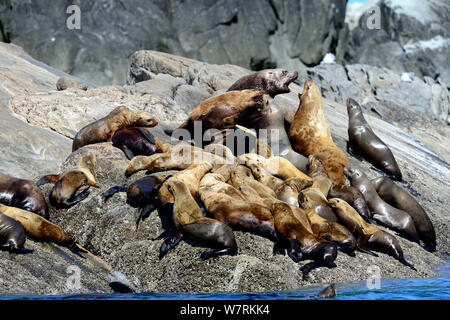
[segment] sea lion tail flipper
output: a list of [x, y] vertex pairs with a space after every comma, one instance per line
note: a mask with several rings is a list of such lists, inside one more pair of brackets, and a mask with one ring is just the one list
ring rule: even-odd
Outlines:
[[155, 208], [155, 207], [152, 202], [148, 203], [143, 207], [139, 210], [139, 214], [136, 220], [136, 230], [138, 230], [139, 224], [140, 221], [144, 221], [150, 214]]
[[61, 175], [57, 175], [57, 174], [55, 175], [47, 175], [40, 178], [36, 183], [37, 186], [40, 186], [49, 183], [56, 183], [61, 177]]
[[77, 195], [72, 197], [73, 198], [63, 200], [62, 202], [64, 206], [68, 208], [71, 207], [87, 198], [89, 196], [90, 192], [90, 186], [89, 186], [86, 188], [81, 192]]
[[138, 127], [137, 130], [139, 133], [151, 143], [155, 145], [156, 143], [156, 142], [153, 135], [149, 132], [148, 133], [144, 130], [143, 129], [143, 128]]
[[113, 187], [112, 187], [105, 192], [104, 199], [105, 202], [112, 196], [116, 193], [121, 192], [126, 192], [128, 188], [120, 186], [115, 186]]
[[172, 235], [165, 239], [165, 240], [161, 246], [160, 249], [159, 259], [161, 260], [167, 253], [169, 251], [175, 247], [181, 240], [183, 236], [181, 233], [177, 233], [179, 234]]

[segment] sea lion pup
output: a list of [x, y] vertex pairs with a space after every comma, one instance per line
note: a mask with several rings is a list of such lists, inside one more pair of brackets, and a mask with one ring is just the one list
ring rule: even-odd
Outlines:
[[373, 219], [398, 232], [403, 236], [411, 241], [416, 242], [420, 241], [415, 226], [414, 221], [408, 213], [402, 210], [396, 208], [383, 201], [378, 194], [374, 186], [363, 172], [357, 168], [345, 168], [344, 173], [350, 181], [352, 186], [359, 190], [363, 194], [369, 209], [373, 214]]
[[[91, 186], [96, 187], [96, 158], [93, 153], [89, 153], [81, 158], [77, 169], [70, 170], [61, 175], [48, 175], [39, 179], [37, 183], [38, 186], [48, 183], [56, 182], [49, 195], [50, 203], [57, 208], [68, 208], [87, 198], [90, 192], [89, 189]], [[87, 183], [88, 187], [76, 195], [77, 190]]]
[[161, 153], [165, 149], [162, 143], [159, 139], [155, 137], [145, 128], [134, 127], [132, 128], [126, 128], [116, 131], [112, 137], [112, 142], [114, 146], [122, 150], [129, 160], [133, 158], [138, 155], [142, 155], [149, 156], [155, 153]]
[[345, 184], [346, 179], [343, 173], [343, 168], [348, 166], [348, 160], [346, 156], [333, 142], [324, 112], [321, 92], [311, 79], [306, 79], [303, 91], [299, 96], [301, 102], [292, 122], [289, 132], [289, 137], [294, 150], [306, 156], [315, 155], [322, 161], [330, 179], [337, 184]]
[[251, 232], [273, 240], [276, 236], [273, 222], [273, 217], [269, 207], [261, 203], [252, 201], [246, 198], [243, 193], [227, 182], [231, 179], [231, 175], [234, 165], [225, 165], [212, 172], [208, 173], [201, 179], [199, 191], [200, 198], [209, 214], [215, 219], [224, 222], [232, 228]]
[[74, 245], [74, 241], [58, 226], [52, 223], [46, 219], [34, 213], [17, 208], [5, 206], [0, 204], [0, 212], [3, 212], [4, 214], [17, 221], [22, 225], [27, 234], [36, 240], [40, 241], [51, 242], [63, 245], [70, 246]]
[[236, 161], [240, 164], [243, 164], [248, 167], [255, 166], [265, 170], [272, 175], [284, 180], [295, 177], [304, 179], [308, 180], [312, 180], [311, 178], [297, 168], [285, 158], [277, 156], [269, 158], [265, 158], [259, 155], [255, 154], [245, 154], [238, 157]]
[[[242, 91], [236, 91], [228, 92], [209, 98], [198, 105], [190, 114], [187, 120], [177, 128], [180, 129], [186, 129], [190, 133], [192, 140], [194, 137], [194, 122], [201, 121], [201, 128], [202, 136], [208, 129], [214, 129], [221, 130], [233, 128], [241, 117], [245, 117], [248, 113], [257, 113], [258, 109], [262, 108], [264, 101], [263, 96], [266, 92], [262, 90], [244, 90]], [[166, 134], [171, 135], [174, 130], [165, 130]]]
[[313, 181], [301, 178], [291, 178], [284, 181], [280, 184], [276, 188], [275, 192], [278, 199], [289, 204], [294, 206], [299, 207], [298, 198], [300, 192], [304, 189], [313, 185]]
[[16, 178], [0, 172], [0, 203], [9, 206], [21, 208], [21, 209], [33, 212], [46, 218], [48, 217], [48, 208], [44, 197], [41, 191], [33, 181]]
[[396, 237], [382, 230], [377, 227], [366, 222], [358, 213], [355, 209], [342, 199], [333, 198], [329, 200], [330, 206], [335, 210], [340, 222], [350, 230], [357, 238], [357, 247], [362, 251], [374, 255], [376, 255], [368, 250], [372, 250], [388, 254], [392, 256], [403, 264], [415, 270], [414, 266], [413, 266], [405, 260], [402, 249]]
[[364, 117], [360, 105], [353, 98], [347, 98], [347, 109], [349, 120], [348, 132], [349, 140], [348, 148], [351, 153], [360, 155], [361, 156], [377, 168], [382, 170], [392, 178], [392, 179], [400, 181], [402, 179], [402, 175], [398, 165], [390, 149], [373, 131]]
[[267, 69], [248, 75], [244, 76], [237, 80], [227, 91], [243, 90], [248, 89], [264, 90], [269, 95], [273, 98], [274, 97], [279, 94], [288, 93], [290, 92], [289, 85], [293, 82], [298, 78], [298, 72], [291, 72], [291, 73], [284, 69]]
[[286, 249], [289, 256], [294, 262], [298, 262], [302, 260], [310, 259], [314, 261], [305, 265], [300, 269], [305, 277], [312, 269], [322, 266], [332, 267], [337, 256], [337, 247], [335, 243], [326, 241], [322, 239], [318, 239], [313, 232], [309, 221], [304, 212], [300, 209], [283, 202], [279, 201], [272, 204], [272, 210], [274, 214], [274, 223], [278, 235], [274, 245], [274, 254], [284, 254]]
[[367, 222], [373, 223], [372, 217], [372, 213], [370, 211], [368, 207], [365, 199], [361, 192], [355, 188], [351, 186], [345, 185], [333, 185], [328, 193], [328, 198], [338, 198], [343, 200], [350, 204]]
[[217, 164], [224, 164], [230, 161], [234, 161], [234, 157], [231, 159], [229, 153], [225, 152], [225, 153], [214, 150], [218, 155], [208, 152], [203, 149], [182, 143], [173, 147], [173, 148], [170, 152], [154, 154], [150, 156], [136, 156], [130, 161], [125, 173], [128, 178], [135, 173], [142, 170], [146, 170], [154, 172], [173, 170], [184, 170], [194, 163], [198, 163], [207, 162]]
[[160, 259], [170, 250], [176, 246], [180, 240], [184, 237], [201, 244], [206, 244], [214, 248], [210, 251], [206, 251], [201, 254], [201, 259], [205, 260], [212, 257], [225, 254], [234, 255], [237, 253], [237, 244], [232, 229], [224, 223], [210, 218], [204, 217], [198, 205], [192, 196], [188, 188], [183, 182], [173, 179], [168, 182], [168, 189], [174, 198], [173, 215], [172, 215], [176, 233], [164, 241], [160, 248]]
[[386, 202], [395, 207], [408, 213], [414, 221], [416, 229], [418, 233], [419, 239], [423, 241], [425, 245], [424, 248], [430, 252], [434, 252], [436, 248], [436, 234], [432, 223], [425, 211], [415, 199], [411, 195], [401, 188], [388, 178], [383, 176], [378, 177], [378, 178], [371, 180], [379, 196]]
[[84, 127], [77, 132], [73, 141], [72, 152], [86, 145], [109, 141], [118, 130], [131, 127], [155, 127], [158, 123], [148, 112], [140, 110], [133, 110], [125, 106], [119, 106], [110, 112], [107, 116], [96, 121]]
[[25, 231], [22, 225], [17, 221], [1, 212], [0, 213], [0, 248], [8, 250], [11, 252], [21, 252], [26, 240], [25, 235]]

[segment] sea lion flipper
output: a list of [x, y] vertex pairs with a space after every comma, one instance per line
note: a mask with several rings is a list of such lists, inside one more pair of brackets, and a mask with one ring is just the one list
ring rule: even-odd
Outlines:
[[89, 186], [86, 188], [76, 196], [71, 197], [73, 198], [68, 199], [64, 199], [64, 200], [60, 202], [67, 208], [71, 207], [87, 198], [89, 196], [90, 192], [90, 186]]
[[151, 144], [155, 145], [156, 143], [156, 142], [153, 135], [149, 132], [148, 133], [144, 130], [143, 129], [143, 128], [138, 127], [137, 130], [142, 136], [148, 140]]
[[112, 196], [116, 193], [121, 192], [126, 192], [128, 188], [120, 186], [115, 186], [113, 187], [112, 187], [105, 192], [104, 199], [105, 202]]
[[40, 186], [49, 183], [54, 183], [58, 181], [61, 177], [62, 176], [57, 174], [55, 175], [47, 175], [40, 178], [36, 183], [37, 186]]
[[136, 155], [126, 146], [124, 146], [121, 148], [122, 150], [125, 154], [128, 160], [132, 160]]
[[167, 253], [167, 252], [174, 248], [181, 240], [183, 237], [184, 236], [180, 233], [177, 233], [177, 234], [169, 236], [170, 237], [166, 238], [160, 248], [160, 252], [159, 257], [160, 261]]
[[223, 249], [214, 249], [203, 252], [200, 257], [203, 260], [207, 260], [207, 259], [221, 255], [225, 255], [228, 254], [232, 255], [234, 253], [234, 249], [232, 248], [227, 248]]
[[378, 254], [377, 254], [372, 251], [365, 249], [364, 249], [357, 247], [357, 250], [363, 253], [365, 253], [371, 255], [375, 257], [379, 257]]
[[139, 215], [137, 219], [136, 220], [136, 230], [138, 229], [139, 223], [140, 221], [144, 221], [150, 214], [155, 208], [155, 207], [152, 202], [148, 203], [145, 206], [139, 210]]

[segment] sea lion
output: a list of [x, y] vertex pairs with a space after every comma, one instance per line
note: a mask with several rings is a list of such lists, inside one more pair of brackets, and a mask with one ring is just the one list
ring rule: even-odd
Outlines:
[[325, 288], [320, 292], [319, 293], [316, 297], [319, 298], [331, 298], [336, 296], [336, 288], [335, 284], [331, 284]]
[[224, 223], [210, 218], [204, 217], [198, 205], [192, 196], [188, 188], [183, 182], [173, 179], [168, 181], [168, 189], [172, 194], [174, 198], [173, 215], [173, 222], [177, 233], [166, 239], [160, 247], [160, 259], [171, 249], [174, 248], [179, 241], [184, 237], [199, 243], [208, 245], [215, 248], [209, 251], [206, 251], [201, 254], [201, 259], [205, 260], [211, 257], [227, 254], [234, 255], [237, 253], [237, 244], [232, 229]]
[[[187, 120], [178, 127], [178, 129], [186, 129], [190, 134], [190, 138], [194, 140], [195, 128], [195, 122], [201, 121], [201, 129], [202, 139], [205, 132], [210, 129], [215, 129], [221, 131], [227, 129], [232, 129], [238, 122], [242, 118], [250, 113], [258, 113], [258, 110], [263, 107], [264, 103], [263, 97], [266, 91], [261, 90], [244, 90], [242, 91], [233, 91], [224, 93], [207, 99], [194, 108], [194, 109], [189, 115]], [[168, 134], [172, 134], [174, 130], [164, 130]]]
[[289, 132], [290, 141], [294, 150], [305, 156], [314, 155], [318, 157], [322, 161], [330, 179], [335, 183], [344, 185], [346, 180], [343, 174], [343, 168], [348, 166], [348, 160], [346, 156], [335, 144], [332, 139], [324, 112], [322, 98], [320, 90], [311, 79], [306, 79], [303, 91], [299, 96], [301, 102], [292, 122]]
[[374, 254], [367, 250], [373, 250], [391, 255], [392, 256], [403, 264], [415, 270], [417, 269], [405, 260], [402, 249], [396, 237], [382, 230], [377, 227], [366, 222], [351, 205], [341, 199], [334, 198], [329, 200], [329, 204], [334, 210], [339, 219], [339, 221], [353, 233], [357, 239], [357, 246], [359, 250], [374, 255]]
[[139, 155], [149, 156], [155, 153], [161, 153], [165, 149], [164, 146], [159, 139], [153, 136], [147, 129], [138, 127], [134, 127], [132, 128], [126, 128], [116, 131], [112, 137], [112, 142], [114, 146], [122, 150], [125, 154], [129, 160], [130, 160], [136, 156]]
[[333, 185], [328, 193], [328, 198], [339, 198], [346, 201], [348, 203], [367, 221], [372, 223], [372, 214], [369, 209], [367, 205], [366, 201], [362, 193], [354, 187], [346, 185]]
[[[89, 189], [91, 186], [96, 187], [96, 158], [93, 153], [89, 153], [81, 158], [77, 169], [69, 170], [63, 174], [47, 175], [39, 179], [37, 183], [38, 186], [48, 183], [54, 182], [55, 184], [50, 193], [49, 196], [50, 203], [57, 208], [68, 208], [87, 198], [90, 192]], [[79, 188], [86, 184], [89, 186], [77, 195], [75, 194]]]
[[349, 140], [348, 148], [351, 153], [360, 155], [365, 159], [376, 167], [382, 170], [394, 180], [402, 180], [402, 175], [398, 165], [389, 147], [377, 136], [364, 118], [360, 105], [353, 98], [347, 98], [347, 109], [349, 120], [348, 132]]
[[46, 218], [48, 217], [48, 208], [45, 199], [37, 185], [32, 180], [19, 179], [0, 172], [0, 203], [9, 206], [17, 207], [37, 214]]
[[52, 242], [63, 245], [68, 246], [74, 245], [74, 241], [58, 226], [52, 223], [46, 219], [34, 213], [17, 208], [13, 207], [10, 207], [0, 204], [0, 211], [11, 218], [19, 222], [23, 227], [27, 234], [36, 240], [41, 241], [48, 242]]
[[381, 176], [372, 180], [371, 180], [379, 196], [386, 202], [395, 207], [408, 213], [414, 221], [416, 229], [418, 233], [419, 239], [423, 241], [425, 245], [424, 248], [430, 252], [434, 252], [436, 248], [436, 234], [432, 223], [425, 211], [415, 199], [407, 192], [395, 184], [393, 181], [386, 177]]
[[289, 204], [294, 206], [299, 207], [298, 198], [300, 192], [306, 188], [312, 186], [313, 181], [305, 179], [299, 178], [291, 178], [284, 181], [278, 185], [275, 191], [278, 199]]
[[125, 106], [119, 106], [110, 112], [107, 116], [96, 121], [84, 127], [78, 131], [74, 138], [72, 146], [72, 152], [88, 144], [93, 144], [101, 142], [110, 141], [117, 130], [132, 127], [155, 127], [158, 123], [148, 112], [140, 110], [133, 110]]
[[209, 214], [216, 220], [224, 222], [232, 228], [251, 232], [273, 240], [276, 236], [273, 222], [273, 217], [269, 207], [259, 202], [254, 202], [246, 198], [243, 193], [227, 182], [231, 179], [231, 175], [234, 165], [227, 165], [219, 168], [213, 172], [208, 173], [201, 179], [199, 191], [200, 198]]
[[[304, 172], [306, 172], [308, 162], [306, 158], [292, 149], [285, 127], [285, 117], [282, 109], [273, 99], [269, 99], [265, 107], [261, 109], [260, 114], [256, 115], [252, 118], [246, 119], [247, 127], [256, 129], [260, 134], [260, 130], [266, 130], [267, 135], [266, 140], [273, 150], [276, 150], [276, 156], [281, 156], [287, 159], [299, 169]], [[298, 78], [298, 73], [294, 72], [290, 73], [286, 70], [282, 69], [267, 69], [243, 77], [236, 81], [227, 91], [250, 89], [263, 90], [273, 98], [277, 95], [290, 92], [289, 85]], [[272, 136], [272, 130], [276, 130], [277, 136]]]
[[326, 241], [322, 239], [318, 239], [313, 232], [309, 221], [304, 211], [296, 207], [280, 201], [272, 204], [272, 209], [274, 216], [274, 223], [278, 236], [274, 243], [274, 254], [284, 254], [286, 249], [289, 256], [294, 262], [298, 262], [302, 260], [310, 259], [314, 261], [305, 265], [301, 268], [304, 278], [312, 269], [322, 266], [332, 267], [337, 256], [337, 247], [335, 243]]
[[0, 246], [2, 249], [6, 249], [12, 252], [18, 252], [22, 251], [24, 245], [26, 240], [25, 235], [25, 231], [22, 225], [17, 221], [1, 212], [0, 213]]
[[274, 97], [279, 94], [288, 93], [290, 92], [289, 85], [293, 82], [298, 78], [298, 72], [288, 72], [288, 70], [282, 69], [267, 69], [248, 75], [244, 76], [237, 80], [227, 91], [243, 90], [247, 89], [264, 90], [269, 95], [273, 98]]
[[350, 181], [352, 186], [359, 190], [363, 194], [369, 209], [373, 214], [373, 219], [398, 232], [403, 236], [408, 239], [415, 242], [419, 241], [418, 235], [415, 226], [414, 221], [408, 213], [402, 210], [396, 208], [383, 201], [377, 193], [375, 187], [361, 170], [356, 168], [345, 168], [344, 173]]

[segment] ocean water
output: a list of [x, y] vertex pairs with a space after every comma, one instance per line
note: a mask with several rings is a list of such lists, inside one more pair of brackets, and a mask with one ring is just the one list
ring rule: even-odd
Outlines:
[[[337, 295], [330, 299], [339, 300], [450, 300], [450, 260], [448, 263], [441, 265], [437, 270], [438, 276], [433, 278], [413, 278], [380, 280], [380, 289], [369, 289], [365, 281], [337, 284], [336, 287]], [[290, 291], [268, 292], [236, 293], [171, 293], [167, 294], [157, 293], [113, 294], [95, 294], [41, 295], [8, 295], [0, 296], [0, 300], [281, 300], [285, 299], [294, 300], [318, 299], [314, 296], [321, 291], [325, 286], [312, 286], [304, 289]]]

